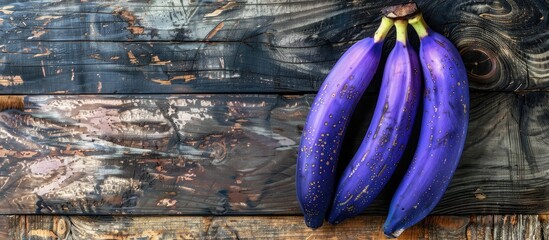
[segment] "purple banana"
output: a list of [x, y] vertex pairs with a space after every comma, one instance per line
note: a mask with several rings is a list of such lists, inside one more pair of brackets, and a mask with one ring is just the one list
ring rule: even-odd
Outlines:
[[403, 153], [409, 139], [420, 98], [421, 77], [418, 57], [415, 51], [409, 45], [407, 38], [407, 20], [395, 20], [397, 36], [397, 41], [386, 62], [380, 91], [373, 118], [366, 135], [361, 145], [343, 174], [336, 191], [336, 195], [332, 205], [328, 220], [332, 224], [338, 223], [347, 218], [355, 216], [363, 212], [377, 196], [388, 181]]
[[384, 226], [384, 233], [389, 237], [397, 237], [405, 230], [423, 219], [431, 212], [441, 199], [449, 184], [460, 159], [465, 142], [469, 115], [469, 95], [467, 73], [459, 53], [450, 41], [443, 36], [429, 29], [422, 17], [420, 13], [409, 20], [420, 38], [420, 60], [423, 71], [425, 88], [423, 96], [423, 115], [418, 145], [414, 157], [410, 166], [394, 195], [391, 203], [388, 216]]
[[317, 228], [322, 225], [332, 198], [335, 179], [335, 172], [340, 149], [346, 128], [357, 103], [374, 76], [381, 58], [383, 41], [393, 24], [392, 20], [384, 17], [374, 36], [361, 40], [348, 49], [335, 65], [324, 81], [313, 103], [305, 124], [301, 138], [297, 161], [296, 180], [297, 197], [304, 216], [306, 225], [311, 228]]

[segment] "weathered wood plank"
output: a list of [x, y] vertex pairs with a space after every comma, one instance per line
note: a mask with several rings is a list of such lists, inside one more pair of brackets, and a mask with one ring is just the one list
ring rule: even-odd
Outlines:
[[[89, 42], [21, 42], [17, 44], [0, 46], [0, 55], [4, 57], [0, 77], [1, 92], [33, 94], [50, 93], [160, 93], [183, 92], [265, 92], [273, 91], [290, 92], [310, 91], [316, 88], [333, 63], [334, 57], [327, 60], [320, 54], [316, 54], [318, 47], [286, 48], [272, 50], [268, 53], [257, 53], [257, 46], [236, 42], [210, 44], [202, 43], [185, 43], [149, 42], [145, 43], [125, 42]], [[287, 62], [283, 58], [294, 54], [309, 56], [305, 59], [297, 57]], [[313, 66], [318, 66], [326, 71], [311, 71]], [[281, 64], [291, 66], [292, 72], [287, 72]]]
[[[85, 93], [179, 93], [202, 92], [315, 92], [339, 56], [354, 42], [373, 33], [379, 20], [379, 10], [385, 5], [393, 4], [401, 1], [297, 1], [275, 0], [231, 1], [186, 1], [172, 0], [134, 1], [122, 4], [117, 1], [90, 1], [80, 2], [47, 0], [43, 1], [5, 1], [0, 4], [0, 86], [0, 93], [8, 94]], [[549, 83], [547, 54], [549, 50], [548, 3], [533, 0], [485, 2], [471, 1], [448, 1], [438, 2], [423, 0], [419, 3], [429, 23], [434, 29], [447, 35], [460, 49], [470, 73], [472, 89], [496, 91], [534, 90], [547, 90]], [[386, 53], [392, 44], [390, 39], [386, 48]]]
[[[381, 229], [385, 217], [371, 216], [360, 216], [336, 226], [328, 224], [317, 230], [312, 230], [306, 227], [301, 217], [297, 216], [274, 216], [215, 217], [183, 216], [179, 217], [167, 216], [135, 217], [111, 216], [92, 217], [74, 216], [13, 216], [11, 221], [16, 223], [10, 228], [10, 236], [14, 239], [153, 239], [376, 239], [385, 239]], [[465, 239], [469, 218], [465, 217], [441, 216], [427, 217], [427, 219], [406, 231], [399, 239]]]
[[[0, 213], [9, 214], [35, 213], [138, 214], [299, 214], [299, 209], [295, 198], [294, 179], [296, 152], [301, 132], [313, 95], [215, 95], [94, 96], [27, 96], [25, 112], [11, 110], [0, 113]], [[434, 213], [439, 214], [476, 214], [481, 213], [504, 214], [510, 213], [537, 214], [549, 211], [549, 167], [548, 124], [544, 123], [549, 113], [545, 103], [549, 93], [473, 93], [469, 133], [462, 160], [450, 187]], [[353, 116], [341, 159], [342, 167], [361, 141], [374, 105], [375, 96], [366, 96], [359, 106], [363, 114]], [[413, 144], [405, 154], [401, 166], [385, 191], [366, 212], [373, 214], [385, 214], [390, 197], [413, 153]]]
[[12, 223], [13, 221], [12, 222], [13, 217], [3, 215], [5, 216], [0, 216], [0, 239], [8, 239], [9, 235], [9, 229], [15, 229], [15, 228]]
[[[276, 46], [296, 47], [291, 43], [305, 40], [310, 36], [320, 33], [321, 35], [302, 43], [311, 44], [315, 40], [323, 41], [327, 35], [331, 40], [342, 39], [346, 36], [338, 36], [337, 32], [345, 32], [349, 35], [361, 33], [360, 25], [365, 25], [370, 28], [369, 24], [379, 17], [379, 12], [386, 3], [372, 2], [359, 2], [349, 3], [332, 0], [324, 1], [293, 1], [273, 0], [233, 1], [180, 1], [176, 0], [154, 1], [138, 1], [121, 4], [112, 1], [89, 1], [77, 4], [68, 1], [18, 2], [4, 2], [4, 16], [0, 17], [4, 23], [11, 23], [3, 27], [14, 34], [7, 37], [12, 40], [36, 39], [54, 41], [195, 41], [219, 41], [226, 42], [248, 40], [272, 43]], [[261, 36], [267, 33], [276, 33], [271, 36]], [[349, 26], [354, 29], [349, 32]]]
[[[201, 216], [97, 216], [93, 217], [85, 216], [27, 215], [0, 216], [2, 222], [6, 222], [6, 228], [0, 229], [0, 234], [4, 234], [5, 239], [182, 239], [376, 239], [386, 239], [381, 230], [385, 217], [379, 216], [360, 216], [346, 221], [336, 226], [327, 224], [317, 230], [311, 230], [305, 226], [300, 216], [241, 216], [237, 217]], [[543, 239], [541, 228], [538, 215], [487, 215], [483, 216], [431, 216], [404, 232], [398, 239], [467, 239], [471, 240], [482, 239], [520, 239], [539, 240]]]
[[467, 228], [467, 238], [470, 239], [542, 239], [542, 235], [543, 227], [540, 221], [540, 216], [536, 215], [485, 215], [481, 216], [472, 216], [470, 223]]
[[542, 239], [549, 239], [549, 214], [542, 214], [544, 215], [540, 215], [539, 218], [541, 225]]
[[[481, 202], [491, 201], [490, 197], [499, 200], [481, 209], [470, 209], [473, 215], [475, 210], [479, 213], [495, 212], [506, 214], [511, 214], [518, 209], [527, 210], [526, 204], [544, 209], [549, 209], [549, 199], [547, 195], [549, 175], [549, 166], [547, 141], [548, 125], [543, 123], [547, 120], [547, 108], [545, 103], [549, 96], [545, 93], [513, 94], [508, 95], [495, 93], [489, 94], [474, 94], [471, 103], [470, 122], [465, 149], [459, 168], [465, 170], [456, 172], [455, 178], [461, 180], [454, 180], [452, 188], [448, 190], [440, 205], [448, 208], [444, 211], [450, 214], [460, 214], [462, 210], [471, 204], [470, 200]], [[544, 199], [536, 203], [530, 202], [531, 196], [542, 195]], [[491, 181], [498, 181], [498, 185], [484, 184]]]

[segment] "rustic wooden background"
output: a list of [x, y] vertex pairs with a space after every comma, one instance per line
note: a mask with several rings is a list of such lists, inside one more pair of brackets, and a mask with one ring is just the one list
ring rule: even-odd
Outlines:
[[[296, 226], [289, 236], [279, 230], [262, 236], [297, 238], [309, 236], [296, 215], [300, 212], [295, 198], [294, 177], [296, 153], [303, 124], [316, 90], [339, 56], [353, 43], [372, 34], [379, 23], [380, 8], [400, 1], [272, 0], [135, 0], [131, 1], [81, 0], [8, 1], [0, 1], [0, 95], [25, 95], [25, 111], [11, 110], [0, 112], [0, 215], [0, 226], [19, 231], [10, 233], [0, 231], [0, 235], [30, 239], [35, 233], [45, 238], [87, 238], [86, 231], [107, 223], [128, 234], [112, 235], [115, 230], [97, 231], [105, 237], [139, 238], [139, 225], [165, 226], [163, 215], [201, 215], [193, 217], [170, 217], [165, 238], [236, 236], [211, 234], [210, 223], [217, 221], [226, 229], [239, 229], [245, 237], [252, 225], [265, 226], [287, 221]], [[457, 236], [482, 237], [479, 229], [485, 229], [494, 238], [505, 232], [532, 233], [535, 238], [549, 233], [547, 217], [549, 210], [549, 2], [541, 0], [507, 1], [425, 1], [418, 1], [431, 28], [445, 35], [457, 45], [468, 68], [471, 86], [471, 117], [466, 147], [459, 167], [448, 191], [434, 213], [464, 224]], [[377, 77], [359, 105], [361, 114], [353, 117], [341, 161], [343, 165], [361, 141], [374, 105], [379, 81]], [[392, 192], [412, 153], [413, 144], [388, 187], [365, 214], [384, 216]], [[349, 222], [346, 229], [379, 233], [380, 218], [366, 221], [364, 217]], [[417, 237], [424, 237], [441, 229], [435, 217], [417, 228]], [[177, 225], [197, 226], [198, 233], [178, 232]], [[395, 38], [386, 40], [385, 55], [390, 50]], [[248, 217], [215, 217], [211, 215], [255, 215]], [[62, 216], [22, 215], [44, 213]], [[83, 215], [104, 215], [98, 218], [78, 216]], [[136, 217], [113, 217], [132, 213]], [[136, 215], [154, 215], [158, 217], [140, 217]]]

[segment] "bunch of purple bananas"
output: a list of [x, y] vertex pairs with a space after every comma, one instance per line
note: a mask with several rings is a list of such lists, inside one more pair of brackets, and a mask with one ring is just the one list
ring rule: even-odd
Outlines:
[[[449, 40], [429, 28], [420, 13], [409, 18], [392, 20], [384, 16], [374, 36], [359, 41], [346, 51], [333, 68], [323, 83], [313, 103], [304, 127], [298, 152], [296, 179], [297, 196], [308, 227], [319, 228], [326, 218], [332, 225], [364, 212], [381, 191], [393, 173], [408, 143], [420, 100], [423, 104], [419, 140], [412, 162], [393, 197], [383, 232], [389, 237], [397, 237], [406, 229], [419, 222], [431, 212], [440, 200], [448, 186], [461, 156], [466, 136], [469, 114], [469, 95], [467, 74], [458, 51]], [[344, 134], [357, 103], [373, 78], [381, 59], [383, 42], [393, 25], [396, 29], [396, 43], [386, 61], [382, 82], [373, 118], [360, 146], [336, 185], [336, 168]], [[407, 40], [408, 24], [412, 25], [420, 39], [419, 57]]]

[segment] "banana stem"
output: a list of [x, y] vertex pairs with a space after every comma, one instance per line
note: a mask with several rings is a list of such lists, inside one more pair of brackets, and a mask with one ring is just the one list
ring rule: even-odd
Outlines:
[[393, 22], [393, 20], [386, 17], [382, 17], [382, 19], [381, 23], [379, 27], [376, 31], [374, 35], [374, 41], [377, 42], [384, 40], [390, 29], [392, 28], [394, 20]]
[[396, 40], [402, 43], [402, 44], [406, 46], [407, 40], [407, 30], [408, 22], [405, 20], [395, 20], [394, 24], [396, 28]]
[[420, 38], [426, 37], [429, 33], [429, 28], [422, 16], [421, 12], [420, 14], [418, 14], [409, 19], [408, 22], [413, 27]]

